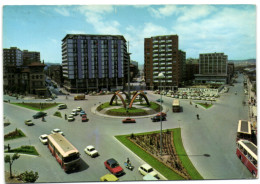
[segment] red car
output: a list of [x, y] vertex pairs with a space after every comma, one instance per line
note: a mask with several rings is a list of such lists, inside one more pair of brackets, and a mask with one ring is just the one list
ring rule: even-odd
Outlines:
[[82, 122], [87, 122], [88, 120], [86, 115], [84, 115], [86, 114], [82, 115]]
[[135, 119], [127, 118], [125, 119], [124, 120], [123, 118], [122, 123], [136, 123]]
[[162, 117], [166, 117], [167, 115], [167, 114], [163, 112], [159, 112], [156, 116], [161, 116], [162, 113]]
[[124, 170], [123, 169], [118, 163], [115, 159], [111, 158], [104, 162], [104, 164], [106, 168], [107, 169], [113, 174], [117, 176], [120, 175], [124, 174]]

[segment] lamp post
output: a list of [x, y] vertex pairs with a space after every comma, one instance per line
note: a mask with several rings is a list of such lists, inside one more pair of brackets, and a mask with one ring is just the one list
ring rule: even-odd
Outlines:
[[[161, 102], [160, 109], [160, 154], [162, 157], [162, 93], [160, 90], [160, 104]], [[160, 81], [160, 87], [161, 85], [161, 79], [163, 79], [165, 77], [163, 73], [162, 72], [158, 74], [158, 77]]]

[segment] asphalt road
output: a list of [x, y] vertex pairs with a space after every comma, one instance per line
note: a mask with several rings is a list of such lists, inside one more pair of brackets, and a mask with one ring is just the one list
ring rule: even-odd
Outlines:
[[[144, 162], [114, 138], [115, 135], [135, 133], [152, 131], [160, 129], [160, 122], [154, 123], [148, 118], [136, 119], [137, 124], [122, 124], [120, 119], [98, 116], [91, 112], [91, 107], [110, 100], [112, 95], [104, 96], [87, 96], [87, 100], [81, 101], [74, 101], [72, 95], [68, 96], [68, 100], [64, 95], [59, 97], [54, 101], [68, 104], [68, 109], [61, 110], [62, 115], [66, 114], [70, 114], [73, 109], [79, 106], [85, 110], [89, 119], [89, 122], [82, 123], [79, 114], [74, 122], [68, 122], [61, 118], [52, 115], [58, 108], [53, 108], [45, 111], [48, 115], [44, 123], [40, 119], [34, 120], [35, 126], [29, 127], [23, 124], [25, 119], [31, 119], [35, 111], [19, 107], [8, 103], [4, 103], [4, 113], [11, 123], [11, 125], [4, 128], [4, 134], [12, 131], [16, 128], [20, 128], [26, 134], [25, 138], [18, 139], [9, 141], [5, 141], [5, 145], [10, 144], [12, 148], [24, 145], [34, 145], [40, 154], [40, 157], [23, 155], [14, 163], [13, 168], [16, 172], [23, 172], [26, 170], [31, 170], [38, 171], [40, 176], [37, 182], [56, 182], [95, 181], [99, 181], [99, 178], [109, 172], [104, 166], [104, 161], [110, 158], [115, 158], [123, 167], [123, 162], [129, 157], [135, 169], [132, 171], [125, 169], [126, 174], [120, 177], [120, 181], [138, 180], [142, 180], [142, 176], [138, 173], [137, 168]], [[201, 107], [197, 108], [189, 104], [189, 100], [181, 100], [181, 105], [184, 111], [180, 113], [171, 113], [172, 98], [167, 97], [163, 97], [164, 104], [169, 110], [167, 114], [167, 121], [163, 121], [163, 129], [181, 127], [183, 143], [187, 153], [194, 165], [205, 179], [233, 179], [252, 178], [251, 174], [244, 165], [240, 162], [235, 153], [236, 146], [235, 141], [238, 119], [247, 119], [248, 113], [248, 107], [241, 104], [245, 97], [243, 90], [243, 80], [240, 75], [234, 87], [230, 87], [229, 93], [224, 94], [215, 102], [213, 107], [206, 110]], [[64, 132], [65, 136], [81, 153], [81, 170], [75, 173], [67, 174], [62, 170], [54, 158], [50, 153], [46, 146], [42, 145], [38, 138], [42, 134], [48, 133], [55, 128], [59, 128]], [[84, 148], [88, 145], [93, 145], [101, 155], [95, 158], [90, 157], [84, 153]], [[148, 91], [148, 98], [153, 101], [161, 96], [152, 94]], [[21, 99], [16, 100], [15, 98], [4, 96], [4, 99], [9, 99], [12, 101], [26, 101]], [[201, 120], [196, 120], [196, 114], [200, 114]], [[27, 100], [31, 101], [43, 102], [45, 100]], [[9, 169], [8, 165], [5, 165], [5, 170]], [[238, 95], [233, 94], [237, 91]]]

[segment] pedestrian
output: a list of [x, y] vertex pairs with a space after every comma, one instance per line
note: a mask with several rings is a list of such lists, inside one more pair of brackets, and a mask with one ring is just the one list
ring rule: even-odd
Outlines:
[[199, 106], [195, 105], [196, 108], [199, 108], [197, 107]]
[[67, 115], [65, 113], [65, 120], [67, 120]]
[[199, 114], [197, 114], [197, 118], [199, 121]]
[[11, 148], [10, 149], [10, 145], [9, 143], [7, 147], [8, 151], [9, 152]]
[[43, 123], [45, 120], [44, 115], [42, 118]]

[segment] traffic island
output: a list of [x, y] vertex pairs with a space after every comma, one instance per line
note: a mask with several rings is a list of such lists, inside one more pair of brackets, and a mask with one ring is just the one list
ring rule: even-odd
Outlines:
[[205, 108], [206, 109], [208, 109], [213, 106], [212, 102], [211, 104], [205, 103], [195, 103]]
[[25, 135], [21, 130], [16, 128], [15, 130], [5, 135], [4, 136], [4, 141], [6, 141], [19, 138], [26, 137]]
[[142, 133], [126, 135], [114, 136], [122, 143], [137, 155], [146, 162], [159, 172], [163, 174], [168, 180], [183, 180], [188, 179], [199, 180], [203, 179], [203, 178], [196, 169], [191, 162], [183, 146], [181, 136], [181, 128], [164, 130], [162, 136], [163, 145], [162, 152], [162, 156], [160, 153], [160, 131]]
[[56, 103], [26, 103], [22, 102], [24, 103], [10, 103], [24, 108], [32, 109], [30, 110], [43, 111], [49, 109], [53, 107], [55, 107], [60, 104], [55, 102]]
[[158, 103], [150, 102], [150, 105], [138, 103], [139, 102], [135, 102], [131, 108], [124, 108], [122, 104], [117, 103], [113, 103], [111, 106], [109, 103], [109, 101], [98, 106], [96, 109], [100, 113], [112, 116], [144, 116], [158, 113], [160, 110], [160, 105], [156, 104]]
[[11, 149], [4, 152], [7, 153], [15, 153], [26, 154], [39, 156], [39, 154], [35, 148], [34, 146], [20, 146], [22, 147]]

